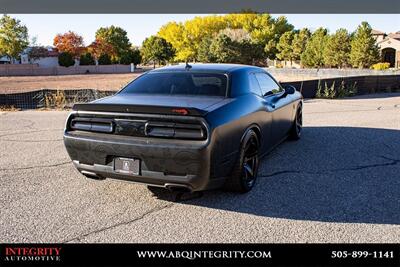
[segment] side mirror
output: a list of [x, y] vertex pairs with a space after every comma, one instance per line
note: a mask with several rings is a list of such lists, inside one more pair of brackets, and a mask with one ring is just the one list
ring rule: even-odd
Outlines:
[[296, 92], [296, 88], [294, 86], [290, 85], [285, 85], [284, 87], [285, 93], [286, 95], [290, 94], [294, 94]]

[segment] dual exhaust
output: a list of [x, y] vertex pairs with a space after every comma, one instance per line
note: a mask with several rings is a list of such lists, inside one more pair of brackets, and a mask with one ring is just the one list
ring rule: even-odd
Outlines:
[[[165, 188], [168, 190], [172, 192], [189, 193], [193, 192], [192, 191], [192, 189], [190, 186], [179, 184], [167, 183], [162, 186], [158, 186], [161, 187]], [[82, 170], [81, 173], [86, 177], [90, 179], [99, 180], [105, 180], [105, 177], [99, 175], [93, 172]]]

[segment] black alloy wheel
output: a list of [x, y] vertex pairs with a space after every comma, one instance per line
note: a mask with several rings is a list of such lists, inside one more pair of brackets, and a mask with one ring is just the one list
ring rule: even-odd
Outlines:
[[299, 106], [296, 117], [296, 131], [298, 136], [302, 135], [301, 134], [302, 129], [303, 125], [302, 111], [302, 107], [300, 106]]
[[253, 129], [251, 129], [245, 135], [241, 146], [239, 156], [237, 160], [236, 164], [231, 174], [227, 179], [224, 186], [225, 190], [242, 193], [246, 193], [250, 191], [254, 186], [256, 182], [257, 175], [259, 162], [259, 140], [257, 135]]
[[246, 185], [246, 187], [251, 189], [254, 185], [257, 175], [258, 165], [259, 161], [258, 154], [258, 143], [256, 139], [256, 137], [251, 137], [250, 139], [245, 146], [244, 152], [243, 167], [242, 166], [243, 174], [243, 181]]

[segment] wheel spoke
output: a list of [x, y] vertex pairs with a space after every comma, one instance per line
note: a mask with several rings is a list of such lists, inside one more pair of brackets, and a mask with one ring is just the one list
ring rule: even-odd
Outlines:
[[251, 166], [247, 163], [245, 163], [244, 166], [245, 171], [249, 174], [250, 174], [250, 177], [253, 178], [253, 170]]
[[248, 140], [244, 147], [244, 154], [242, 166], [243, 170], [243, 181], [248, 185], [246, 186], [252, 187], [254, 183], [256, 176], [257, 169], [258, 155], [258, 144], [257, 139], [253, 137]]
[[257, 157], [258, 152], [256, 151], [253, 152], [246, 155], [248, 156], [246, 157], [248, 160], [252, 160], [256, 155]]

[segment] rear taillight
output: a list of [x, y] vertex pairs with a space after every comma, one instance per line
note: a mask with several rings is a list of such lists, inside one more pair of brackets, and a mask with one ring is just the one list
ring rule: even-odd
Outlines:
[[175, 122], [170, 120], [155, 120], [137, 116], [133, 117], [121, 116], [106, 117], [106, 114], [101, 117], [94, 117], [86, 116], [71, 116], [68, 120], [67, 127], [67, 131], [80, 131], [102, 133], [117, 135], [137, 137], [153, 137], [178, 139], [195, 140], [207, 140], [207, 129], [205, 125], [201, 120], [195, 119], [183, 119]]
[[93, 132], [112, 133], [113, 131], [113, 122], [109, 119], [88, 118], [79, 118], [79, 117], [71, 120], [70, 127], [74, 130], [89, 131]]
[[202, 125], [198, 124], [175, 123], [165, 122], [147, 122], [145, 126], [145, 136], [160, 137], [172, 138], [181, 139], [190, 139], [201, 140], [206, 139], [206, 130]]

